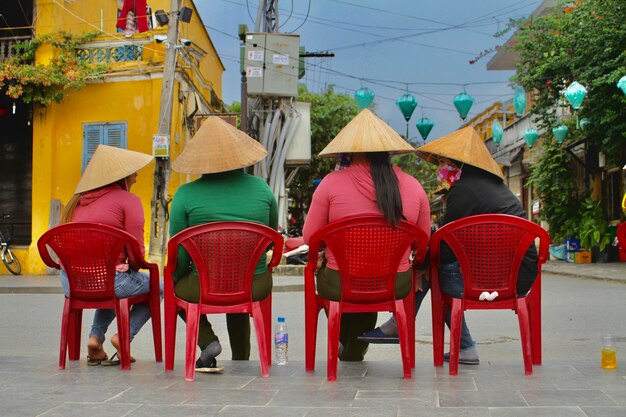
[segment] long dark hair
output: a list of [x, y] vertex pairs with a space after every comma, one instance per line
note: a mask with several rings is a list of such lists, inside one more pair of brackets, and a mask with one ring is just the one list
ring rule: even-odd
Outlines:
[[394, 226], [398, 225], [402, 219], [403, 213], [402, 201], [398, 183], [398, 179], [392, 168], [390, 160], [389, 153], [384, 152], [365, 153], [371, 165], [371, 172], [376, 192], [377, 206], [387, 221]]

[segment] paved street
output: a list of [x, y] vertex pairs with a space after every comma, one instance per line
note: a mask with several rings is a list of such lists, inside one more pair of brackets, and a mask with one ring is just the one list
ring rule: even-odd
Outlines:
[[[132, 349], [137, 361], [129, 373], [112, 368], [86, 366], [84, 345], [92, 313], [85, 312], [82, 361], [69, 362], [66, 371], [57, 370], [59, 331], [62, 300], [55, 277], [18, 277], [0, 276], [0, 309], [2, 316], [0, 323], [0, 416], [162, 416], [174, 414], [178, 416], [459, 416], [477, 417], [516, 416], [626, 416], [626, 305], [624, 301], [626, 264], [608, 264], [585, 270], [571, 264], [551, 263], [546, 268], [543, 292], [544, 363], [529, 377], [524, 377], [517, 321], [514, 313], [482, 311], [467, 313], [468, 323], [480, 351], [481, 366], [460, 366], [459, 377], [447, 375], [447, 365], [442, 368], [433, 368], [429, 302], [417, 318], [417, 364], [412, 381], [403, 381], [398, 345], [371, 345], [365, 363], [340, 363], [338, 382], [330, 383], [325, 380], [326, 322], [322, 314], [320, 321], [316, 373], [309, 374], [304, 371], [303, 293], [298, 290], [301, 277], [276, 277], [273, 314], [285, 316], [289, 327], [289, 365], [273, 366], [267, 379], [260, 378], [257, 352], [253, 337], [252, 359], [248, 362], [231, 362], [223, 316], [213, 316], [214, 326], [223, 343], [224, 350], [217, 360], [227, 370], [221, 375], [197, 375], [195, 382], [184, 382], [184, 327], [179, 325], [175, 372], [164, 372], [162, 364], [154, 363], [150, 329], [147, 325], [133, 342]], [[618, 361], [622, 366], [613, 372], [600, 369], [600, 337], [607, 333], [617, 335]], [[612, 280], [602, 280], [602, 268]], [[389, 316], [381, 313], [379, 321]]]

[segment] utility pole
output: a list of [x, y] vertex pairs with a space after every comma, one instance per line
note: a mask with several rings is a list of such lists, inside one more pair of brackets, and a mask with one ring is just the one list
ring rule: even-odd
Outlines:
[[[157, 157], [154, 175], [153, 196], [151, 202], [151, 212], [149, 257], [150, 261], [155, 261], [162, 266], [164, 262], [167, 234], [168, 203], [167, 198], [168, 182], [171, 170], [169, 151], [167, 157]], [[170, 0], [170, 8], [168, 28], [162, 82], [162, 86], [157, 133], [160, 136], [166, 136], [169, 144], [171, 136], [172, 110], [173, 93], [176, 69], [176, 48], [178, 37], [179, 0]]]

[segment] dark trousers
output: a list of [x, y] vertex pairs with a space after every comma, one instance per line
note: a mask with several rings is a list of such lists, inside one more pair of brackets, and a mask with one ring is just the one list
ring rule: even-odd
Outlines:
[[[250, 355], [250, 326], [249, 315], [246, 313], [228, 313], [226, 317], [227, 326], [232, 354], [232, 360], [248, 360]], [[175, 283], [175, 294], [180, 298], [186, 301], [193, 302], [198, 302], [200, 293], [200, 287], [197, 274], [191, 273], [182, 278]], [[255, 275], [252, 284], [252, 296], [254, 301], [262, 300], [271, 294], [272, 287], [272, 276], [271, 272], [267, 271], [264, 273]], [[205, 314], [200, 316], [199, 326], [198, 345], [203, 350], [211, 343], [219, 340]], [[179, 315], [185, 320], [184, 311]]]

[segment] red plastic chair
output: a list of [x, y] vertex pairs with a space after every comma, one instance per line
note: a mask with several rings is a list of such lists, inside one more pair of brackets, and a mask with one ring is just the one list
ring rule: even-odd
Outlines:
[[[264, 225], [248, 222], [237, 221], [209, 223], [188, 228], [171, 237], [168, 243], [168, 260], [165, 270], [164, 288], [165, 322], [165, 370], [173, 370], [176, 334], [177, 312], [184, 309], [186, 316], [186, 333], [185, 380], [193, 382], [195, 375], [195, 360], [199, 327], [200, 314], [241, 313], [250, 313], [253, 318], [259, 353], [262, 377], [268, 377], [271, 364], [271, 337], [272, 301], [271, 294], [261, 301], [253, 301], [251, 291], [255, 268], [261, 256], [273, 243], [273, 254], [269, 266], [270, 270], [281, 262], [283, 239], [278, 232]], [[200, 285], [200, 303], [188, 302], [177, 297], [174, 291], [173, 273], [176, 269], [179, 245], [183, 247], [188, 253], [198, 272]]]
[[[514, 216], [502, 214], [485, 214], [467, 217], [450, 223], [437, 230], [431, 238], [430, 254], [431, 258], [431, 275], [434, 366], [443, 366], [445, 314], [446, 305], [451, 307], [450, 351], [449, 375], [457, 375], [459, 355], [462, 318], [464, 311], [472, 309], [511, 309], [518, 315], [525, 372], [526, 376], [532, 374], [532, 365], [541, 365], [541, 265], [548, 259], [549, 235], [543, 228], [533, 222]], [[452, 298], [441, 292], [439, 280], [439, 266], [440, 244], [442, 240], [446, 242], [454, 253], [459, 262], [464, 281], [463, 298]], [[538, 238], [540, 242], [538, 250], [538, 274], [527, 297], [518, 297], [516, 289], [518, 271], [523, 258], [531, 243]], [[481, 294], [486, 291], [492, 295], [495, 290], [499, 294], [491, 301], [485, 299], [481, 300]]]
[[[142, 257], [140, 247], [136, 239], [125, 231], [104, 224], [80, 222], [62, 224], [44, 233], [37, 242], [40, 257], [47, 266], [58, 269], [62, 266], [68, 277], [70, 288], [70, 296], [65, 298], [61, 330], [59, 369], [65, 369], [66, 353], [69, 346], [69, 360], [78, 360], [80, 356], [80, 346], [82, 315], [83, 309], [115, 309], [120, 346], [119, 352], [122, 370], [130, 369], [130, 335], [129, 312], [132, 305], [144, 302], [150, 306], [156, 362], [162, 361], [159, 271], [156, 264], [146, 262]], [[116, 298], [114, 287], [116, 265], [120, 253], [125, 250], [132, 255], [142, 269], [148, 269], [150, 274], [150, 293], [128, 298]], [[51, 257], [48, 247], [58, 256], [58, 262]]]
[[[318, 317], [323, 308], [328, 316], [328, 334], [327, 379], [334, 382], [337, 378], [338, 349], [341, 315], [345, 313], [391, 311], [397, 316], [404, 377], [410, 379], [415, 356], [414, 281], [408, 296], [397, 300], [395, 296], [395, 283], [398, 267], [406, 251], [412, 244], [416, 251], [414, 264], [420, 263], [424, 259], [428, 243], [428, 235], [411, 223], [404, 221], [397, 227], [392, 227], [382, 216], [361, 216], [341, 220], [328, 224], [316, 232], [309, 240], [309, 257], [305, 272], [305, 311], [306, 371], [314, 371]], [[324, 245], [332, 252], [338, 263], [342, 286], [341, 301], [330, 301], [317, 294], [314, 274], [316, 269], [319, 249]]]
[[626, 254], [626, 222], [622, 222], [618, 227], [617, 230], [616, 235], [618, 242], [618, 250], [622, 252], [624, 254]]

